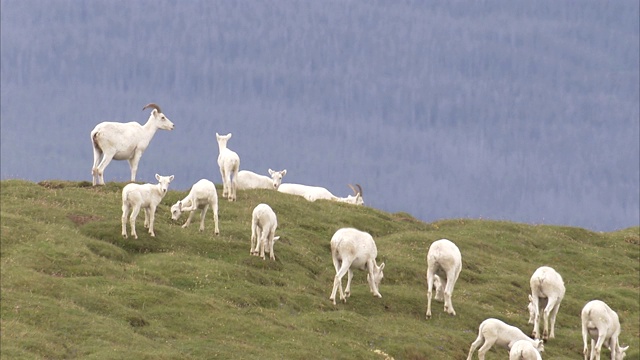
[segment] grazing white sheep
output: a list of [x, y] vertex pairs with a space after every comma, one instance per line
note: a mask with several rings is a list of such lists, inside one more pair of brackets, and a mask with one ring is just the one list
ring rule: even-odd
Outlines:
[[128, 213], [131, 209], [131, 214], [129, 218], [131, 230], [131, 235], [136, 239], [138, 238], [135, 226], [135, 222], [138, 214], [141, 208], [145, 210], [145, 221], [144, 226], [149, 229], [149, 234], [155, 238], [154, 225], [155, 212], [158, 205], [167, 192], [170, 182], [174, 179], [174, 175], [168, 176], [161, 176], [157, 174], [155, 176], [159, 183], [157, 184], [139, 184], [131, 183], [126, 185], [122, 191], [122, 237], [127, 238], [126, 222]]
[[537, 349], [527, 340], [517, 340], [512, 346], [509, 353], [509, 360], [542, 360], [541, 356]]
[[[335, 298], [337, 289], [340, 288], [340, 299], [345, 302], [350, 295], [350, 287], [353, 274], [352, 269], [367, 270], [367, 279], [371, 293], [375, 296], [381, 298], [382, 296], [379, 291], [379, 285], [383, 277], [384, 262], [377, 266], [375, 258], [377, 257], [377, 247], [371, 235], [365, 232], [352, 228], [341, 228], [333, 236], [330, 243], [332, 258], [336, 273], [330, 298], [334, 305], [336, 304]], [[346, 291], [343, 291], [341, 280], [346, 273], [348, 276]]]
[[277, 190], [280, 185], [281, 185], [282, 179], [286, 174], [288, 170], [276, 171], [269, 169], [270, 177], [265, 176], [246, 170], [239, 171], [237, 177], [237, 189], [241, 190], [252, 189], [272, 189]]
[[[584, 346], [583, 352], [585, 360], [590, 359], [600, 360], [601, 348], [603, 345], [610, 350], [611, 356], [611, 360], [621, 360], [625, 357], [625, 353], [629, 346], [624, 347], [620, 347], [619, 342], [619, 337], [621, 329], [617, 313], [610, 308], [605, 302], [598, 300], [592, 300], [585, 305], [581, 311], [582, 335]], [[591, 349], [589, 357], [588, 338], [591, 338]]]
[[231, 133], [224, 135], [216, 134], [219, 150], [218, 163], [223, 183], [223, 191], [222, 196], [230, 201], [236, 201], [236, 193], [237, 179], [240, 163], [240, 159], [237, 153], [227, 148], [227, 142], [232, 137]]
[[555, 323], [557, 313], [565, 293], [565, 287], [562, 277], [553, 268], [546, 266], [541, 266], [533, 274], [530, 280], [531, 295], [529, 295], [529, 303], [528, 308], [530, 313], [529, 324], [534, 324], [532, 333], [532, 337], [536, 339], [540, 339], [540, 318], [543, 318], [544, 327], [542, 335], [542, 340], [547, 340], [550, 338], [555, 338]]
[[529, 338], [526, 334], [516, 327], [507, 324], [500, 320], [492, 318], [488, 318], [480, 324], [477, 339], [471, 345], [467, 360], [471, 360], [475, 350], [484, 342], [478, 351], [478, 356], [480, 360], [484, 360], [486, 354], [494, 344], [505, 348], [510, 349], [516, 341], [521, 340], [527, 341], [536, 349], [540, 352], [544, 352], [544, 345], [542, 340]]
[[214, 231], [215, 235], [219, 235], [218, 213], [218, 201], [217, 192], [214, 183], [206, 179], [201, 179], [193, 185], [188, 195], [183, 199], [175, 203], [171, 208], [172, 220], [178, 220], [183, 212], [190, 212], [187, 220], [182, 226], [183, 229], [190, 225], [193, 216], [196, 209], [201, 209], [200, 222], [200, 226], [199, 231], [204, 231], [205, 225], [204, 225], [207, 212], [210, 206], [213, 212], [214, 222]]
[[275, 260], [275, 256], [273, 248], [274, 242], [278, 240], [280, 236], [274, 236], [277, 226], [277, 218], [275, 213], [269, 205], [262, 203], [255, 207], [252, 213], [251, 244], [250, 255], [260, 256], [264, 261], [265, 257], [265, 251], [269, 252], [271, 260]]
[[141, 125], [137, 122], [120, 123], [118, 122], [103, 122], [95, 126], [91, 133], [91, 139], [93, 148], [94, 160], [92, 169], [93, 185], [104, 185], [104, 181], [103, 174], [105, 169], [112, 160], [128, 160], [131, 171], [131, 182], [135, 181], [139, 161], [143, 153], [146, 149], [158, 129], [167, 130], [172, 130], [174, 125], [161, 111], [159, 106], [151, 102], [142, 109], [152, 108], [151, 114], [145, 125]]
[[431, 317], [431, 307], [432, 291], [435, 281], [436, 293], [436, 300], [442, 301], [444, 297], [444, 311], [452, 315], [456, 315], [451, 298], [454, 287], [460, 273], [462, 266], [461, 254], [457, 246], [449, 240], [445, 239], [440, 239], [432, 243], [429, 248], [427, 256], [427, 265], [428, 263], [427, 275], [428, 301], [426, 315], [427, 320]]

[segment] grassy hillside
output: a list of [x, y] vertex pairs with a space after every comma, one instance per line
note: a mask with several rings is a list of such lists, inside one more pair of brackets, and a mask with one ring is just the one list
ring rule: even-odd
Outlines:
[[[556, 338], [546, 344], [546, 359], [574, 359], [582, 357], [579, 311], [587, 301], [599, 297], [619, 313], [622, 324], [621, 344], [631, 345], [627, 358], [636, 359], [640, 356], [639, 228], [632, 228], [612, 233], [595, 233], [579, 228], [527, 225], [518, 223], [460, 219], [425, 224], [404, 213], [390, 214], [370, 208], [320, 201], [312, 204], [301, 198], [264, 190], [239, 192], [237, 203], [220, 202], [220, 236], [214, 237], [212, 216], [207, 219], [205, 233], [199, 233], [197, 223], [185, 230], [170, 220], [168, 207], [187, 193], [169, 191], [157, 213], [155, 239], [143, 231], [143, 216], [138, 217], [138, 241], [120, 237], [120, 195], [123, 184], [113, 183], [95, 189], [87, 183], [52, 181], [38, 184], [14, 180], [1, 182], [1, 281], [2, 359], [125, 359], [197, 359], [212, 358], [279, 359], [384, 359], [383, 352], [397, 359], [464, 359], [481, 320], [494, 316], [530, 332], [526, 307], [529, 276], [541, 265], [551, 265], [563, 275], [568, 290], [557, 319]], [[386, 262], [380, 300], [369, 295], [364, 272], [355, 272], [352, 294], [347, 303], [334, 306], [328, 301], [334, 272], [329, 251], [329, 239], [337, 229], [351, 225], [374, 235], [381, 260]], [[432, 240], [448, 238], [457, 244], [463, 254], [463, 269], [452, 299], [458, 316], [444, 315], [441, 302], [435, 302], [433, 319], [426, 321], [425, 255]], [[281, 240], [275, 245], [276, 262], [249, 256], [250, 218], [253, 207], [261, 202], [269, 203], [278, 215]], [[492, 349], [486, 359], [506, 359], [506, 350]]]

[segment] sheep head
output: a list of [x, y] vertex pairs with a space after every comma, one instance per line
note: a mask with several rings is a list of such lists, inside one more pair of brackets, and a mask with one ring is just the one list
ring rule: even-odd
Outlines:
[[156, 103], [150, 103], [143, 107], [143, 111], [148, 108], [153, 108], [148, 122], [153, 122], [158, 129], [167, 130], [174, 130], [174, 125], [162, 112], [160, 108]]

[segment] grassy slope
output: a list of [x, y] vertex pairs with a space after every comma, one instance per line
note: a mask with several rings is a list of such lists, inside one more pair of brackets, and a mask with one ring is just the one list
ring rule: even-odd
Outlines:
[[[496, 316], [530, 333], [526, 308], [529, 277], [538, 266], [551, 265], [563, 275], [568, 290], [558, 316], [555, 339], [546, 344], [546, 359], [575, 359], [581, 357], [580, 309], [589, 299], [601, 298], [619, 313], [622, 323], [621, 344], [631, 345], [627, 358], [639, 358], [639, 285], [640, 261], [638, 228], [603, 234], [576, 228], [461, 219], [425, 224], [404, 213], [390, 214], [369, 208], [326, 202], [307, 203], [304, 199], [264, 190], [240, 192], [236, 203], [220, 202], [221, 236], [213, 237], [212, 216], [208, 216], [205, 233], [199, 233], [197, 223], [185, 230], [169, 219], [168, 206], [187, 193], [170, 191], [157, 212], [156, 238], [149, 237], [138, 218], [139, 241], [120, 237], [120, 192], [123, 184], [112, 183], [95, 189], [86, 183], [48, 182], [45, 186], [23, 181], [1, 181], [1, 268], [2, 282], [1, 303], [2, 359], [65, 358], [101, 359], [300, 358], [384, 358], [372, 352], [378, 349], [398, 359], [464, 359], [481, 320]], [[352, 295], [347, 304], [332, 305], [328, 299], [334, 273], [329, 250], [329, 238], [339, 227], [353, 226], [372, 233], [378, 246], [379, 259], [386, 261], [385, 277], [381, 285], [382, 300], [369, 295], [364, 273], [355, 272]], [[431, 241], [446, 237], [457, 243], [463, 255], [463, 270], [452, 299], [458, 315], [452, 318], [442, 312], [442, 303], [435, 302], [433, 319], [425, 321], [425, 255]], [[278, 215], [281, 240], [275, 244], [276, 263], [249, 256], [250, 218], [253, 207], [262, 201], [271, 205]], [[493, 348], [486, 359], [506, 358], [506, 350]]]

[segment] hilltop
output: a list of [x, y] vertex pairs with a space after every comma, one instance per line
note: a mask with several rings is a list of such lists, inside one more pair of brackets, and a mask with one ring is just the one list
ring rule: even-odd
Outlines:
[[[170, 219], [169, 206], [186, 195], [186, 191], [170, 191], [157, 211], [154, 239], [142, 230], [143, 215], [138, 217], [138, 241], [120, 237], [121, 196], [122, 182], [94, 188], [87, 182], [51, 181], [36, 183], [18, 180], [1, 181], [1, 307], [2, 359], [47, 359], [176, 359], [231, 358], [384, 359], [376, 350], [398, 359], [464, 359], [476, 334], [478, 324], [487, 317], [496, 317], [529, 332], [527, 305], [528, 279], [537, 267], [548, 264], [562, 274], [568, 291], [558, 313], [555, 339], [546, 344], [546, 359], [574, 359], [582, 356], [579, 311], [586, 302], [597, 297], [607, 302], [620, 316], [622, 324], [621, 344], [629, 345], [628, 358], [640, 357], [639, 227], [607, 233], [598, 233], [575, 227], [537, 225], [473, 219], [452, 219], [425, 224], [406, 213], [386, 213], [373, 208], [321, 201], [311, 203], [297, 197], [266, 190], [239, 191], [237, 203], [220, 202], [220, 236], [213, 236], [213, 218], [207, 218], [205, 233], [198, 232], [197, 222], [185, 230]], [[378, 261], [386, 262], [385, 275], [380, 287], [381, 299], [373, 298], [367, 289], [365, 272], [355, 272], [350, 299], [334, 307], [328, 299], [334, 274], [328, 239], [339, 227], [353, 226], [372, 234], [378, 246]], [[442, 237], [455, 241], [463, 255], [463, 269], [452, 298], [458, 316], [452, 317], [442, 312], [442, 303], [435, 301], [433, 319], [426, 321], [425, 256], [430, 243]], [[268, 203], [278, 215], [280, 241], [275, 244], [276, 262], [249, 256], [250, 219], [252, 209], [260, 202]], [[493, 348], [486, 359], [505, 358], [506, 350]]]

